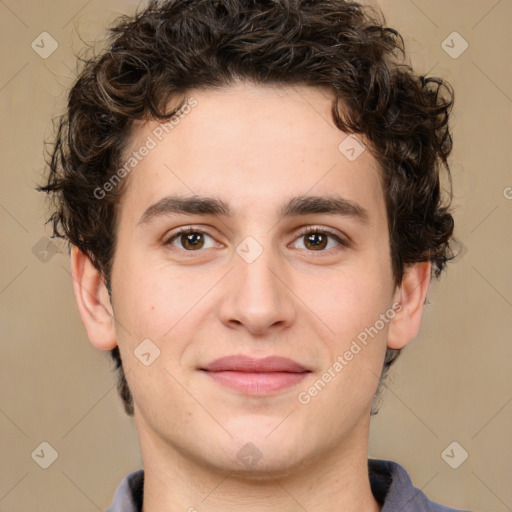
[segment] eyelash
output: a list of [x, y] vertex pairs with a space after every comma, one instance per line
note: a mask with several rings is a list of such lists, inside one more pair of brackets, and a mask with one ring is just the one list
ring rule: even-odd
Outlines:
[[[334, 231], [328, 228], [317, 226], [308, 226], [298, 234], [295, 240], [302, 238], [309, 234], [313, 233], [327, 235], [335, 240], [340, 245], [336, 248], [334, 248], [336, 252], [342, 248], [347, 248], [351, 246], [351, 244], [348, 240], [341, 237]], [[184, 234], [197, 233], [205, 235], [213, 239], [213, 237], [206, 232], [202, 230], [189, 226], [189, 227], [182, 228], [167, 239], [164, 245], [172, 245], [172, 242]], [[333, 249], [315, 251], [306, 249], [307, 252], [312, 253], [330, 253]], [[201, 249], [196, 250], [178, 249], [184, 252], [189, 253], [201, 252]]]

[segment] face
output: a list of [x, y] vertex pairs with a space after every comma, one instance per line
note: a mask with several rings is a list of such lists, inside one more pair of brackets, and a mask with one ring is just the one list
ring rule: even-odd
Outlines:
[[[189, 92], [196, 102], [166, 135], [156, 122], [136, 125], [129, 155], [138, 150], [140, 159], [131, 172], [119, 211], [117, 244], [112, 273], [112, 298], [117, 323], [116, 334], [128, 382], [134, 398], [136, 423], [142, 443], [164, 452], [185, 454], [189, 460], [234, 471], [271, 470], [283, 474], [301, 465], [360, 445], [367, 435], [370, 407], [380, 376], [395, 299], [384, 197], [377, 163], [371, 153], [348, 139], [332, 123], [330, 109], [332, 98], [323, 90], [308, 87], [278, 88], [240, 83], [221, 90]], [[247, 462], [252, 456], [257, 465]]]

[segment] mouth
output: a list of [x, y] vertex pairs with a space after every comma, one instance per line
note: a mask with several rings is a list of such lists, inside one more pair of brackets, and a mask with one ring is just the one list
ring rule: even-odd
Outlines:
[[218, 359], [199, 369], [215, 382], [223, 386], [228, 387], [244, 394], [255, 395], [265, 395], [274, 393], [296, 385], [304, 379], [311, 371], [298, 363], [288, 358], [273, 356], [259, 359], [241, 355], [236, 355]]

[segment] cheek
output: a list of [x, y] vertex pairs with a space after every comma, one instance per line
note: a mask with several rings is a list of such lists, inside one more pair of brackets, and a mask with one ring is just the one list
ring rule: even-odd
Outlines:
[[[337, 272], [333, 272], [321, 279], [316, 279], [313, 286], [309, 283], [310, 292], [305, 302], [313, 312], [317, 312], [319, 317], [327, 326], [331, 334], [335, 336], [339, 343], [343, 343], [356, 337], [361, 331], [371, 326], [379, 319], [380, 315], [386, 313], [391, 304], [392, 294], [392, 283], [390, 275], [390, 269], [384, 268], [377, 262], [361, 261], [345, 267]], [[308, 290], [308, 283], [305, 283], [304, 290]]]
[[[219, 277], [214, 275], [202, 276], [186, 275], [171, 269], [160, 261], [150, 261], [141, 256], [138, 261], [125, 259], [123, 266], [120, 261], [117, 276], [117, 293], [116, 316], [119, 320], [117, 329], [118, 343], [125, 370], [133, 372], [133, 386], [137, 387], [139, 382], [145, 382], [148, 386], [157, 385], [158, 381], [152, 383], [153, 379], [169, 378], [166, 369], [173, 373], [179, 370], [185, 350], [193, 343], [195, 334], [206, 314], [204, 310], [206, 302], [204, 297]], [[158, 355], [150, 365], [151, 371], [136, 356], [150, 352], [149, 360], [154, 358], [153, 353]], [[146, 343], [148, 350], [145, 349], [142, 343]]]
[[166, 276], [161, 262], [154, 261], [142, 252], [138, 253], [130, 253], [125, 251], [122, 256], [117, 259], [115, 268], [117, 315], [129, 333], [129, 337], [135, 340], [154, 337], [156, 340], [172, 327], [173, 321], [181, 312], [184, 307], [182, 299], [183, 295], [183, 287], [180, 281]]

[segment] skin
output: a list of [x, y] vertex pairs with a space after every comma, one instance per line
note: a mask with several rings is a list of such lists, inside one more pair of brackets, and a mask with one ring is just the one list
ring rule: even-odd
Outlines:
[[[391, 267], [387, 219], [378, 163], [368, 149], [351, 163], [337, 148], [347, 135], [335, 128], [330, 115], [331, 98], [326, 90], [306, 86], [276, 87], [239, 82], [222, 89], [188, 91], [198, 104], [132, 171], [120, 206], [118, 239], [112, 272], [112, 304], [102, 279], [85, 255], [74, 247], [71, 262], [75, 294], [91, 344], [106, 351], [118, 345], [135, 405], [135, 418], [145, 470], [144, 511], [181, 511], [193, 508], [202, 511], [281, 511], [312, 510], [376, 511], [381, 509], [370, 490], [367, 467], [370, 408], [377, 387], [386, 347], [402, 348], [417, 335], [428, 285], [431, 264], [421, 262], [409, 267], [400, 286], [395, 288]], [[240, 354], [258, 357], [277, 355], [290, 358], [312, 370], [300, 384], [265, 396], [251, 396], [216, 383], [198, 368], [222, 356]], [[146, 208], [169, 194], [211, 196], [228, 202], [234, 215], [230, 218], [207, 215], [166, 215], [138, 224]], [[346, 215], [314, 214], [280, 219], [278, 211], [289, 198], [300, 195], [340, 196], [356, 203], [368, 213], [368, 222]], [[299, 403], [297, 395], [312, 386], [362, 332], [398, 303], [403, 307], [308, 404]], [[331, 229], [350, 243], [346, 248], [331, 237], [325, 249], [309, 244], [302, 230], [307, 226]], [[189, 225], [206, 234], [202, 248], [187, 251], [179, 237], [171, 244], [166, 242], [178, 229]], [[147, 367], [134, 356], [134, 350], [147, 337], [160, 349], [160, 356]], [[250, 264], [235, 249], [249, 236], [258, 242], [263, 252]], [[157, 126], [157, 122], [137, 123], [132, 139], [132, 151], [140, 147]], [[262, 456], [251, 468], [236, 455], [250, 441]]]

